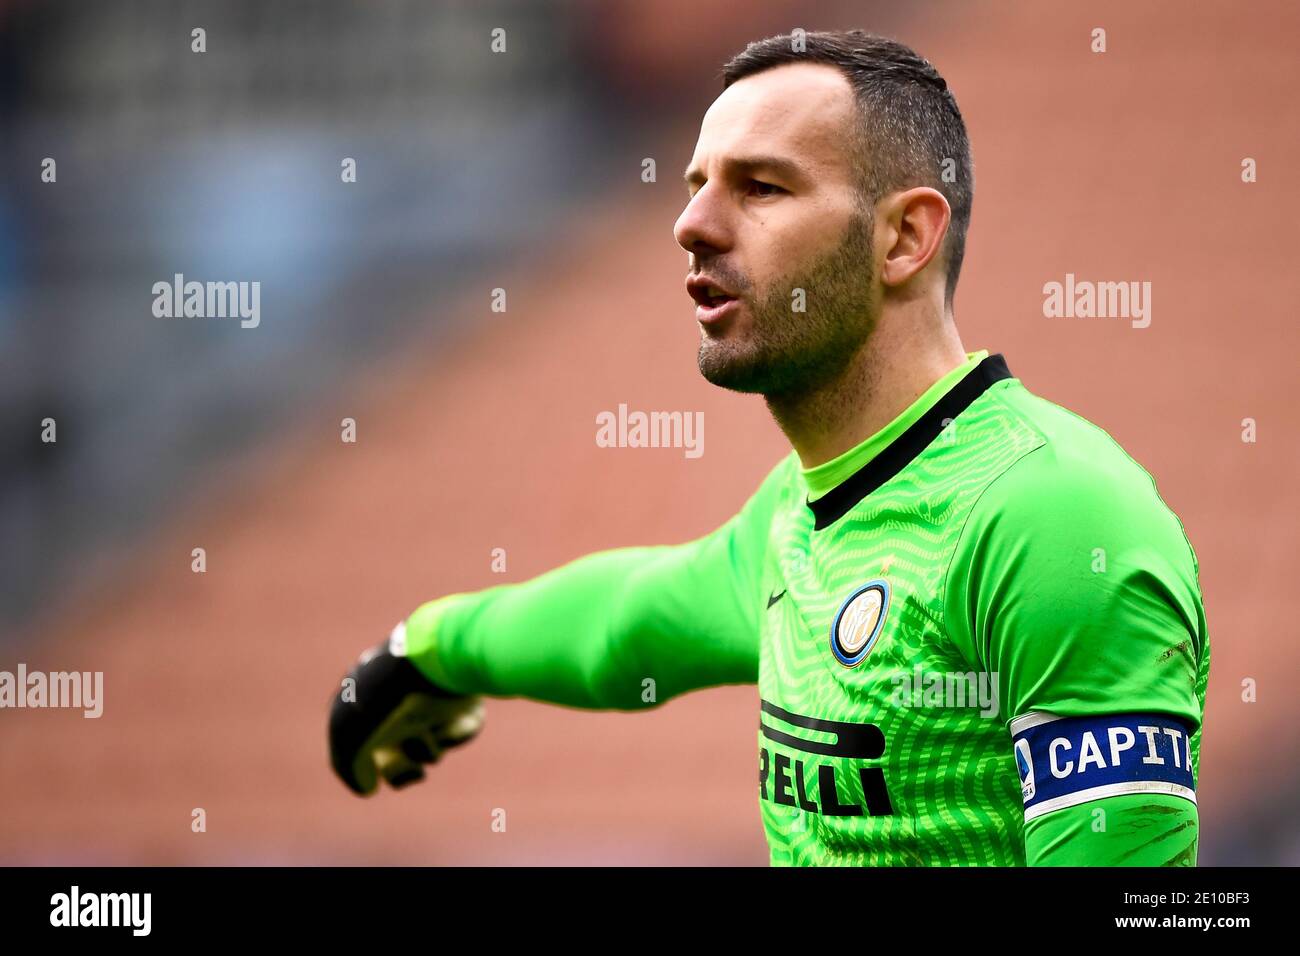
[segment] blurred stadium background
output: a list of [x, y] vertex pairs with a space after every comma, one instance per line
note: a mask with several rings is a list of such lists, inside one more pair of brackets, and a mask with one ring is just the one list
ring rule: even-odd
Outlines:
[[[711, 390], [694, 371], [695, 329], [671, 226], [685, 199], [680, 179], [724, 59], [750, 39], [788, 30], [859, 26], [903, 39], [934, 60], [956, 91], [973, 139], [979, 186], [957, 317], [968, 347], [1002, 351], [1027, 386], [1103, 425], [1154, 475], [1198, 551], [1214, 652], [1200, 786], [1203, 863], [1300, 863], [1295, 613], [1297, 444], [1295, 286], [1300, 12], [1290, 3], [944, 3], [476, 2], [0, 2], [0, 669], [105, 671], [105, 712], [0, 711], [0, 863], [513, 863], [765, 864], [756, 800], [752, 688], [705, 691], [643, 715], [590, 714], [516, 701], [490, 703], [487, 731], [416, 790], [357, 801], [330, 777], [324, 746], [326, 700], [348, 662], [417, 604], [441, 593], [523, 579], [592, 549], [689, 539], [724, 521], [785, 449], [760, 402]], [[1153, 282], [1153, 324], [1042, 318], [1042, 284], [1067, 274]], [[596, 448], [594, 415], [618, 407], [704, 410], [706, 453]], [[193, 279], [261, 281], [262, 323], [152, 317], [152, 285], [180, 272]], [[1089, 52], [1092, 28], [1107, 29], [1108, 53]], [[1258, 160], [1259, 182], [1241, 183], [1242, 158]], [[342, 418], [357, 420], [357, 444], [340, 442]], [[45, 417], [57, 419], [57, 444], [39, 441]], [[57, 159], [57, 183], [40, 182], [43, 158]], [[491, 572], [491, 549], [506, 549], [507, 573]], [[207, 53], [190, 52], [193, 28], [206, 29]], [[357, 183], [340, 182], [343, 158], [356, 159]], [[491, 289], [507, 290], [507, 312], [491, 312]], [[206, 549], [207, 573], [190, 572], [194, 547]], [[1258, 421], [1258, 443], [1241, 442], [1246, 417]], [[506, 53], [490, 52], [492, 29], [505, 29]], [[656, 160], [657, 182], [642, 182], [642, 159]], [[193, 809], [205, 809], [207, 832], [191, 832]], [[491, 831], [493, 809], [507, 811], [506, 833]]]

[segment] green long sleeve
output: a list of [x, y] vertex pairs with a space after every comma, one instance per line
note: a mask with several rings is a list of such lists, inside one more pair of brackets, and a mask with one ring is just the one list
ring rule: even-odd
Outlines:
[[1199, 825], [1197, 806], [1182, 797], [1159, 794], [1127, 794], [1091, 801], [1037, 818], [1026, 825], [1026, 859], [1029, 866], [1196, 866]]
[[783, 461], [738, 514], [711, 534], [683, 545], [619, 549], [590, 555], [527, 582], [441, 598], [420, 607], [407, 621], [407, 653], [418, 668], [434, 682], [458, 692], [503, 697], [521, 697], [581, 708], [633, 710], [649, 707], [690, 690], [718, 685], [756, 682], [758, 669], [758, 585], [778, 484], [771, 479], [789, 463]]

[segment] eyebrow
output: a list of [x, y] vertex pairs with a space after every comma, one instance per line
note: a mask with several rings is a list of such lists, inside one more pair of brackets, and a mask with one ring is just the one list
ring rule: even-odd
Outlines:
[[[724, 160], [724, 166], [741, 171], [770, 170], [791, 180], [802, 180], [803, 174], [802, 168], [792, 160], [774, 155], [754, 155], [731, 158]], [[706, 178], [701, 171], [688, 167], [683, 174], [684, 181], [689, 186], [704, 182]]]

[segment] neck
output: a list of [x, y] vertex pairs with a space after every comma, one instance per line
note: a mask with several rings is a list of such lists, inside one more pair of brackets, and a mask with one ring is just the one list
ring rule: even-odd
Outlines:
[[925, 323], [923, 329], [917, 324], [883, 314], [875, 328], [839, 375], [797, 395], [765, 396], [772, 415], [799, 456], [803, 468], [813, 468], [845, 453], [887, 425], [941, 378], [966, 360], [965, 350], [950, 318], [935, 324]]

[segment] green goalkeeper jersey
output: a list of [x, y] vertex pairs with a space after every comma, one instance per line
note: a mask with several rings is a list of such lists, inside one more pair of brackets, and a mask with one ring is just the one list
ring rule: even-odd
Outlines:
[[685, 545], [619, 549], [586, 557], [528, 582], [443, 598], [420, 607], [404, 625], [406, 651], [426, 676], [457, 692], [532, 698], [576, 707], [630, 709], [652, 707], [688, 690], [730, 683], [757, 683], [758, 799], [773, 863], [869, 865], [1194, 864], [1197, 840], [1195, 788], [1210, 653], [1194, 554], [1178, 520], [1158, 497], [1152, 479], [1100, 429], [1023, 388], [1000, 357], [976, 352], [875, 436], [826, 465], [804, 471], [793, 453], [777, 465], [739, 513], [715, 532]]

